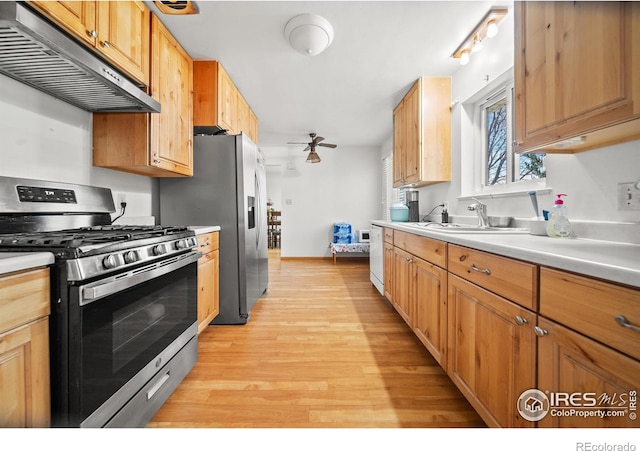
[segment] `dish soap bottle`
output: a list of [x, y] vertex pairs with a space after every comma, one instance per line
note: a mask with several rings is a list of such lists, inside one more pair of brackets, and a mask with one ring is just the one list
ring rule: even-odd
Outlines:
[[546, 231], [548, 236], [553, 237], [567, 237], [571, 235], [571, 225], [568, 218], [567, 208], [561, 198], [567, 194], [557, 194], [554, 207], [551, 209], [547, 223]]

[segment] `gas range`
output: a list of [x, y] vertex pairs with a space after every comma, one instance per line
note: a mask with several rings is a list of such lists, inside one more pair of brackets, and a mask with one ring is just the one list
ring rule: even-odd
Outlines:
[[51, 299], [49, 322], [51, 417], [53, 426], [70, 427], [139, 427], [145, 425], [195, 364], [197, 360], [197, 260], [203, 255], [198, 251], [195, 232], [185, 227], [115, 225], [110, 217], [115, 211], [111, 189], [48, 181], [0, 177], [0, 252], [53, 252], [56, 261], [49, 267]]
[[58, 261], [66, 261], [69, 281], [78, 281], [100, 276], [148, 262], [182, 253], [186, 250], [197, 247], [197, 240], [193, 231], [185, 227], [159, 226], [99, 225], [58, 231], [0, 234], [0, 251], [28, 252], [33, 251], [48, 251], [53, 253]]

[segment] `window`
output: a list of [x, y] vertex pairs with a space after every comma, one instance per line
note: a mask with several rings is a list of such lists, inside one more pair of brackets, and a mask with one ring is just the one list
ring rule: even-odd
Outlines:
[[477, 105], [476, 117], [479, 124], [478, 130], [482, 144], [482, 162], [477, 168], [483, 170], [478, 191], [503, 192], [521, 188], [525, 189], [534, 182], [538, 186], [546, 177], [543, 161], [544, 154], [529, 154], [521, 155], [514, 152], [512, 147], [513, 135], [513, 83], [509, 82], [494, 90]]
[[390, 220], [390, 207], [393, 202], [405, 202], [405, 193], [403, 189], [393, 188], [393, 155], [392, 153], [383, 158], [382, 171], [382, 218], [385, 220]]

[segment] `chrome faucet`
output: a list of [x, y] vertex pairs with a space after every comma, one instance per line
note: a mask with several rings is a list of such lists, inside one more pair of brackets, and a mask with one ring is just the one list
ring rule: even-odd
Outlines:
[[476, 203], [469, 205], [468, 208], [469, 211], [476, 211], [478, 218], [478, 227], [488, 227], [489, 225], [488, 217], [487, 212], [487, 205], [482, 203], [477, 198], [472, 198]]

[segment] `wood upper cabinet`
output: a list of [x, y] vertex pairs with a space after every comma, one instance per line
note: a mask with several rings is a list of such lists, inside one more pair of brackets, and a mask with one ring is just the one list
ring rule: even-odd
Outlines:
[[213, 132], [218, 129], [224, 130], [229, 134], [245, 133], [253, 142], [258, 143], [258, 119], [220, 62], [213, 61], [195, 60], [194, 65], [194, 127], [211, 128]]
[[599, 2], [579, 1], [575, 2], [515, 2], [515, 139], [517, 152], [541, 151], [571, 153], [640, 138], [640, 2]]
[[155, 15], [152, 15], [152, 64], [151, 95], [162, 104], [161, 113], [93, 113], [93, 165], [147, 176], [160, 177], [191, 176], [193, 172], [193, 127], [192, 104], [193, 87], [192, 83], [193, 63], [189, 56]]
[[213, 232], [197, 236], [199, 248], [203, 255], [198, 262], [198, 333], [201, 333], [219, 313], [219, 232]]
[[451, 180], [451, 117], [450, 113], [451, 95], [451, 79], [420, 77], [394, 110], [394, 152], [393, 163], [394, 187], [406, 185], [422, 186]]
[[536, 338], [534, 330], [536, 315], [528, 310], [457, 276], [448, 274], [448, 357], [447, 372], [452, 380], [487, 424], [492, 427], [533, 427], [535, 423], [525, 420], [517, 411], [517, 400], [523, 392], [536, 386]]
[[49, 337], [48, 320], [50, 310], [49, 269], [36, 269], [0, 276], [0, 427], [22, 428], [27, 427], [48, 427], [50, 423]]
[[150, 12], [143, 1], [33, 1], [29, 3], [56, 23], [77, 39], [88, 45], [126, 73], [142, 86], [148, 86], [150, 82], [150, 61], [149, 57], [150, 33]]

